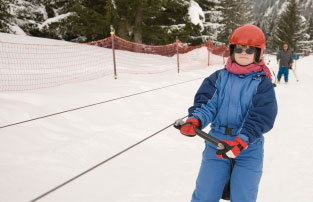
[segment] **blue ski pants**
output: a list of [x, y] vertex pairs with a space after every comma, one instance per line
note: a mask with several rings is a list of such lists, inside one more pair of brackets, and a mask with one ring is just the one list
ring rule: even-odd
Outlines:
[[278, 80], [280, 80], [283, 73], [284, 77], [285, 82], [288, 82], [288, 78], [289, 68], [287, 67], [279, 67], [279, 71], [277, 76]]
[[[203, 152], [202, 160], [200, 169], [196, 183], [196, 187], [192, 196], [192, 202], [218, 202], [222, 195], [225, 184], [230, 177], [231, 180], [230, 191], [231, 189], [230, 202], [255, 202], [257, 197], [258, 187], [262, 173], [263, 163], [263, 156], [264, 152], [263, 148], [264, 144], [264, 138], [263, 138], [256, 140], [253, 144], [249, 144], [247, 149], [242, 151], [234, 160], [234, 165], [231, 176], [230, 175], [230, 171], [231, 167], [230, 160], [219, 159], [216, 155], [216, 147], [207, 142], [206, 142], [204, 151]], [[228, 138], [222, 138], [225, 140], [232, 140], [235, 138], [228, 135]]]

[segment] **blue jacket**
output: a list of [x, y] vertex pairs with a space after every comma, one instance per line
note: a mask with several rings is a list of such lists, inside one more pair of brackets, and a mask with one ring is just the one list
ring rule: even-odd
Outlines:
[[196, 94], [195, 97], [193, 106], [189, 108], [189, 118], [198, 118], [201, 122], [201, 127], [204, 128], [211, 122], [211, 130], [222, 131], [227, 128], [231, 128], [232, 134], [237, 135], [249, 143], [253, 143], [256, 139], [264, 137], [262, 135], [272, 129], [277, 113], [277, 103], [273, 85], [269, 79], [264, 74], [264, 72], [255, 72], [243, 75], [237, 75], [229, 72], [225, 69], [217, 71], [204, 80]]

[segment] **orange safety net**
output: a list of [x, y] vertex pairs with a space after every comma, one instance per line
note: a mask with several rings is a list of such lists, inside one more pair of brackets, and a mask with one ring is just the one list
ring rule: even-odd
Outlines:
[[112, 48], [112, 40], [114, 40], [114, 48], [118, 50], [125, 50], [133, 52], [140, 53], [155, 54], [165, 56], [172, 56], [178, 53], [181, 54], [187, 53], [195, 49], [201, 48], [203, 47], [207, 47], [212, 53], [213, 54], [225, 57], [229, 56], [228, 46], [227, 48], [224, 44], [220, 46], [214, 46], [212, 42], [209, 40], [205, 43], [202, 44], [198, 46], [190, 46], [178, 40], [174, 43], [166, 45], [149, 45], [136, 43], [128, 41], [119, 37], [115, 35], [111, 35], [113, 36], [101, 40], [90, 42], [87, 44], [107, 48]]
[[[29, 90], [56, 86], [68, 83], [77, 82], [95, 79], [111, 75], [124, 73], [131, 74], [157, 74], [170, 71], [176, 72], [178, 68], [181, 71], [190, 71], [208, 67], [208, 64], [213, 65], [223, 65], [225, 56], [227, 58], [228, 50], [226, 46], [215, 46], [209, 41], [199, 46], [189, 46], [183, 43], [178, 40], [174, 43], [161, 46], [156, 46], [134, 43], [115, 36], [101, 40], [84, 44], [73, 43], [51, 40], [40, 40], [40, 43], [34, 44], [30, 44], [24, 39], [25, 43], [18, 43], [14, 42], [14, 35], [11, 35], [9, 42], [0, 41], [0, 92], [13, 91]], [[115, 56], [113, 59], [112, 43], [114, 42]], [[149, 53], [143, 57], [142, 53]]]

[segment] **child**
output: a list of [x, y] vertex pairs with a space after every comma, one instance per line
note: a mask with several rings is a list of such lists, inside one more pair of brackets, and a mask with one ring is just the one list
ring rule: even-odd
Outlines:
[[266, 40], [262, 30], [253, 25], [243, 25], [234, 30], [230, 38], [230, 57], [227, 62], [225, 69], [219, 70], [204, 80], [195, 96], [194, 105], [189, 108], [189, 117], [184, 125], [180, 128], [180, 132], [184, 135], [191, 136], [195, 135], [194, 127], [204, 128], [211, 122], [210, 135], [220, 139], [226, 147], [224, 150], [218, 150], [207, 141], [203, 154], [201, 166], [196, 183], [196, 187], [192, 196], [192, 202], [218, 202], [221, 198], [224, 186], [229, 178], [231, 166], [231, 161], [226, 159], [233, 159], [234, 165], [230, 180], [230, 200], [233, 202], [251, 202], [256, 201], [258, 189], [258, 185], [262, 174], [263, 156], [263, 149], [264, 141], [263, 134], [272, 129], [277, 113], [277, 104], [275, 94], [271, 80], [271, 74], [268, 68], [263, 61], [263, 54], [265, 47]]

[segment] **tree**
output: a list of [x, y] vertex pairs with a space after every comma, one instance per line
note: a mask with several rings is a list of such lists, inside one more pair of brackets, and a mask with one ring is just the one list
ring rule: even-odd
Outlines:
[[68, 33], [74, 33], [79, 37], [86, 37], [81, 41], [90, 41], [102, 39], [108, 36], [110, 32], [109, 27], [106, 20], [105, 9], [107, 0], [77, 0], [71, 9], [71, 13], [72, 12], [76, 14], [67, 18], [69, 19], [64, 20], [63, 23], [68, 25]]
[[[202, 35], [198, 31], [200, 28], [192, 24], [188, 17], [189, 0], [103, 0], [76, 0], [76, 3], [71, 10], [75, 15], [68, 17], [63, 24], [67, 24], [68, 33], [74, 33], [79, 37], [85, 37], [84, 41], [98, 40], [110, 36], [110, 24], [114, 27], [118, 36], [127, 40], [139, 43], [153, 44], [155, 45], [172, 43], [175, 42], [177, 36], [182, 40], [189, 42], [193, 42], [190, 35], [195, 34]], [[60, 24], [62, 29], [66, 28]]]
[[276, 25], [275, 22], [276, 24], [277, 13], [275, 12], [273, 12], [264, 17], [263, 20], [259, 22], [260, 24], [258, 25], [263, 31], [265, 35], [266, 39], [266, 50], [272, 51], [276, 48], [273, 46], [273, 30]]
[[254, 24], [256, 22], [255, 17], [255, 12], [253, 8], [253, 4], [252, 0], [240, 0], [238, 3], [238, 8], [240, 12], [239, 16], [238, 17], [238, 23], [236, 23], [242, 25], [247, 24]]
[[191, 23], [189, 15], [188, 16], [189, 1], [183, 0], [164, 0], [162, 4], [162, 8], [158, 14], [155, 19], [150, 19], [147, 25], [152, 28], [150, 31], [146, 30], [146, 36], [151, 36], [158, 41], [156, 44], [166, 44], [175, 42], [177, 36], [182, 42], [187, 42], [192, 44], [193, 40], [191, 36], [199, 35], [202, 34], [198, 31], [201, 29], [199, 25], [194, 25]]
[[[133, 41], [137, 43], [142, 43], [145, 39], [146, 31], [150, 31], [151, 28], [147, 27], [152, 19], [153, 22], [157, 18], [160, 13], [162, 7], [163, 1], [157, 0], [120, 0], [116, 1], [112, 0], [108, 0], [106, 4], [105, 10], [106, 16], [105, 18], [106, 24], [113, 25], [116, 31], [117, 35], [127, 40]], [[153, 26], [156, 23], [152, 23]]]
[[10, 3], [12, 3], [12, 0], [1, 0], [0, 9], [0, 32], [11, 32], [9, 25], [12, 18], [13, 17], [9, 12]]
[[308, 21], [308, 27], [307, 31], [308, 29], [309, 42], [310, 52], [313, 52], [313, 15], [311, 15]]
[[[18, 26], [27, 34], [33, 36], [67, 40], [71, 41], [84, 42], [98, 40], [110, 36], [110, 24], [114, 27], [117, 35], [127, 40], [145, 44], [158, 45], [166, 44], [175, 42], [177, 37], [182, 41], [194, 45], [198, 45], [207, 40], [208, 36], [214, 32], [216, 37], [215, 27], [219, 24], [210, 20], [215, 18], [215, 9], [213, 5], [216, 4], [216, 0], [117, 0], [31, 0], [24, 0], [11, 4], [16, 12], [12, 23]], [[189, 10], [191, 6], [191, 2], [200, 4], [201, 9], [213, 12], [207, 15], [209, 20], [205, 26], [192, 24], [189, 14]], [[6, 19], [5, 25], [9, 19], [2, 14], [4, 9], [1, 9], [1, 15], [0, 22], [3, 28], [3, 19]], [[15, 0], [3, 0], [1, 3], [1, 8], [9, 2]], [[211, 22], [216, 23], [213, 27], [209, 27]]]
[[221, 19], [220, 24], [222, 24], [220, 32], [217, 39], [218, 39], [219, 42], [223, 43], [228, 44], [229, 38], [229, 37], [234, 29], [240, 25], [238, 22], [240, 21], [239, 16], [240, 18], [240, 14], [238, 10], [239, 5], [238, 4], [238, 0], [221, 0], [220, 6], [221, 15]]
[[[199, 43], [191, 36], [201, 36], [199, 25], [193, 25], [190, 20], [188, 14], [189, 0], [137, 0], [120, 0], [115, 2], [115, 7], [114, 7], [116, 15], [115, 19], [113, 23], [116, 30], [117, 35], [125, 39], [139, 43], [142, 43], [156, 45], [166, 44], [175, 42], [177, 36], [182, 42], [195, 43]], [[111, 5], [110, 13], [113, 9]]]
[[205, 40], [210, 39], [214, 44], [218, 44], [217, 35], [218, 37], [219, 31], [221, 26], [219, 22], [221, 21], [221, 11], [219, 10], [220, 4], [219, 6], [219, 1], [211, 0], [196, 0], [196, 1], [203, 10], [205, 16], [204, 29], [201, 34], [204, 41]]
[[222, 24], [220, 34], [219, 32], [218, 40], [223, 43], [228, 43], [228, 40], [233, 30], [237, 28], [238, 26], [246, 24], [251, 24], [255, 23], [254, 10], [253, 12], [252, 1], [250, 0], [221, 0], [221, 6], [222, 20], [219, 22]]
[[127, 39], [132, 40], [138, 43], [143, 43], [143, 34], [144, 30], [148, 30], [146, 26], [145, 21], [149, 20], [149, 18], [155, 19], [160, 11], [162, 5], [162, 1], [158, 0], [121, 0], [115, 1], [118, 17], [119, 15], [119, 21], [117, 24], [117, 33], [122, 37]]
[[294, 49], [294, 51], [301, 50], [306, 40], [306, 36], [305, 34], [306, 32], [305, 19], [304, 17], [300, 15], [300, 9], [298, 3], [294, 0], [288, 0], [286, 7], [280, 15], [276, 24], [273, 35], [273, 42], [276, 47], [282, 47], [283, 44], [286, 43], [290, 46], [289, 47]]

